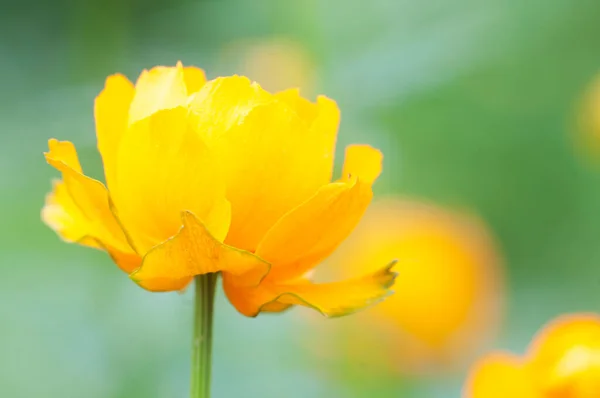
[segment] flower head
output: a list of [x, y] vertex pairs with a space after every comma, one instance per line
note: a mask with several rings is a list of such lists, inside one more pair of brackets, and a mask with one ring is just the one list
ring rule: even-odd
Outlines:
[[[593, 314], [576, 314], [560, 317], [544, 327], [532, 342], [526, 354], [522, 357], [499, 353], [493, 353], [481, 359], [474, 367], [466, 386], [469, 398], [484, 398], [509, 396], [519, 398], [594, 398], [600, 396], [600, 316]], [[510, 389], [510, 394], [496, 395], [501, 388]]]
[[134, 86], [122, 75], [111, 75], [94, 103], [98, 148], [103, 162], [106, 185], [83, 174], [74, 146], [66, 141], [50, 140], [46, 160], [63, 174], [48, 196], [42, 214], [42, 219], [65, 240], [107, 251], [119, 267], [141, 286], [150, 291], [183, 290], [195, 275], [222, 271], [225, 291], [233, 305], [244, 315], [253, 316], [262, 311], [279, 311], [296, 304], [310, 306], [327, 315], [342, 315], [385, 297], [394, 277], [387, 267], [359, 279], [323, 284], [312, 284], [305, 275], [332, 252], [357, 223], [372, 197], [371, 186], [380, 173], [382, 157], [379, 151], [365, 145], [348, 147], [341, 179], [331, 182], [334, 150], [340, 115], [335, 102], [321, 95], [314, 104], [306, 100], [294, 89], [272, 94], [243, 77], [235, 76], [206, 81], [203, 70], [178, 64], [174, 67], [157, 67], [142, 73]]

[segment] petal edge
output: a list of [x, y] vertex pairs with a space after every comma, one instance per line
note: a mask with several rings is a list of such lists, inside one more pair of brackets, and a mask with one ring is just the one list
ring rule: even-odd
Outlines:
[[238, 283], [248, 286], [257, 286], [268, 272], [270, 264], [251, 253], [228, 246], [214, 238], [202, 222], [191, 211], [183, 211], [182, 216], [182, 226], [178, 233], [164, 242], [154, 247], [146, 254], [140, 267], [130, 275], [131, 279], [146, 289], [156, 291], [163, 291], [168, 289], [158, 283], [151, 284], [147, 281], [167, 280], [165, 281], [182, 280], [201, 274], [223, 271], [235, 276]]

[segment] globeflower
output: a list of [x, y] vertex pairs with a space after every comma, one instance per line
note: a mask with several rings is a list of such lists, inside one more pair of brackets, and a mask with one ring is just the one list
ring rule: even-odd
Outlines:
[[480, 360], [473, 368], [464, 390], [468, 398], [494, 398], [498, 397], [533, 398], [595, 398], [600, 396], [600, 317], [596, 314], [573, 314], [559, 317], [544, 327], [533, 340], [525, 355], [521, 357], [506, 353], [497, 352], [489, 354]]
[[[233, 76], [206, 81], [203, 70], [178, 64], [174, 67], [156, 67], [141, 74], [135, 85], [119, 74], [108, 77], [103, 90], [96, 99], [94, 109], [98, 147], [104, 167], [105, 184], [83, 174], [73, 143], [51, 139], [45, 160], [63, 175], [46, 199], [41, 218], [65, 240], [106, 251], [121, 270], [144, 289], [156, 292], [183, 290], [196, 276], [197, 284], [197, 319], [210, 317], [216, 272], [222, 274], [225, 293], [237, 310], [247, 316], [255, 316], [261, 312], [279, 312], [294, 305], [309, 306], [327, 316], [345, 315], [382, 299], [388, 294], [395, 275], [385, 263], [376, 271], [358, 278], [322, 284], [313, 284], [306, 275], [333, 251], [356, 225], [372, 198], [372, 185], [381, 172], [382, 154], [366, 144], [347, 147], [341, 177], [331, 182], [336, 138], [340, 115], [335, 102], [321, 95], [314, 104], [301, 97], [297, 89], [271, 94], [245, 77]], [[196, 337], [202, 342], [202, 324], [198, 322]]]

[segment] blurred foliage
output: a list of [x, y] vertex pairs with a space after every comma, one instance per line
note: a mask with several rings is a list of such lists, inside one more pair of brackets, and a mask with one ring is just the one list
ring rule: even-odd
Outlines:
[[[338, 153], [350, 142], [368, 142], [385, 150], [385, 170], [376, 193], [403, 193], [480, 214], [499, 240], [508, 269], [510, 291], [507, 322], [496, 346], [522, 350], [535, 330], [558, 312], [598, 309], [600, 280], [600, 171], [589, 166], [574, 149], [575, 119], [579, 98], [600, 68], [600, 2], [592, 0], [511, 0], [426, 2], [379, 0], [365, 2], [336, 0], [295, 2], [239, 0], [235, 1], [52, 1], [29, 0], [20, 2], [0, 1], [0, 49], [2, 89], [0, 93], [0, 182], [2, 203], [0, 309], [1, 317], [0, 395], [10, 397], [183, 397], [187, 396], [191, 303], [189, 295], [151, 295], [134, 286], [103, 254], [65, 244], [39, 222], [39, 210], [54, 174], [41, 155], [50, 136], [75, 141], [85, 168], [100, 176], [99, 158], [95, 151], [92, 102], [107, 75], [120, 71], [134, 79], [142, 68], [179, 61], [204, 67], [210, 77], [241, 71], [220, 52], [231, 43], [243, 39], [260, 40], [281, 37], [303, 44], [315, 67], [315, 91], [337, 99], [343, 114]], [[351, 385], [356, 378], [335, 378], [315, 366], [319, 358], [304, 347], [311, 342], [311, 329], [297, 310], [277, 317], [241, 318], [220, 296], [215, 343], [214, 396], [318, 397], [372, 396], [375, 387]], [[458, 397], [464, 374], [379, 385], [376, 396], [395, 396], [404, 384], [411, 385], [412, 397]], [[359, 364], [349, 364], [348, 377], [360, 371]]]

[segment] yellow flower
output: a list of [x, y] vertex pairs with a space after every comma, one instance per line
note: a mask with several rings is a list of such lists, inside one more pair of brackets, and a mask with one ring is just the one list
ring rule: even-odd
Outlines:
[[374, 203], [353, 233], [330, 259], [336, 277], [342, 277], [375, 271], [372, 265], [392, 257], [398, 260], [393, 269], [399, 276], [394, 285], [394, 295], [377, 306], [346, 320], [328, 337], [336, 342], [327, 346], [327, 351], [334, 347], [352, 357], [355, 362], [369, 360], [382, 372], [385, 365], [391, 373], [414, 374], [443, 370], [460, 365], [494, 335], [501, 313], [502, 283], [500, 261], [494, 244], [485, 225], [476, 218], [450, 212], [444, 209], [409, 199], [389, 198]]
[[380, 173], [382, 157], [379, 151], [364, 145], [347, 147], [342, 178], [331, 183], [334, 149], [340, 115], [335, 102], [322, 96], [312, 103], [302, 98], [294, 89], [272, 95], [244, 77], [235, 76], [206, 81], [203, 70], [179, 64], [175, 67], [157, 67], [143, 72], [134, 87], [123, 75], [110, 76], [95, 103], [97, 141], [104, 167], [106, 185], [83, 174], [74, 146], [66, 141], [50, 140], [46, 161], [62, 173], [62, 180], [55, 184], [42, 212], [43, 220], [65, 240], [107, 251], [119, 267], [141, 286], [152, 291], [171, 291], [184, 289], [195, 275], [222, 271], [225, 292], [234, 306], [244, 315], [254, 316], [263, 311], [280, 311], [292, 305], [310, 306], [329, 316], [342, 315], [377, 301], [386, 295], [395, 275], [386, 267], [364, 277], [340, 282], [312, 284], [305, 275], [331, 253], [355, 226], [373, 196], [371, 186]]
[[[469, 398], [491, 398], [508, 396], [518, 398], [596, 398], [600, 396], [600, 316], [593, 314], [575, 314], [562, 316], [546, 325], [533, 340], [526, 355], [520, 358], [509, 354], [493, 353], [483, 358], [474, 366], [466, 386], [466, 393]], [[498, 396], [499, 386], [510, 390], [510, 394]]]

